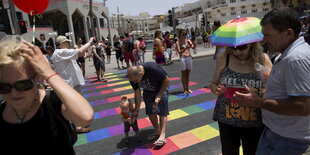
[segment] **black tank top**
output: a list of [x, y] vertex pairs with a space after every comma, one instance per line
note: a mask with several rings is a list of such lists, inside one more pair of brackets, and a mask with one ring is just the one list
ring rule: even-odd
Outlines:
[[[237, 127], [243, 127], [247, 128], [254, 127], [261, 127], [262, 123], [261, 113], [261, 109], [257, 108], [253, 108], [240, 106], [237, 103], [233, 104], [230, 98], [226, 98], [223, 94], [219, 95], [217, 99], [215, 108], [214, 110], [213, 119], [222, 123], [225, 123]], [[260, 76], [256, 72], [250, 73], [242, 73], [236, 72], [232, 70], [228, 67], [229, 65], [229, 53], [226, 58], [226, 64], [220, 75], [220, 83], [224, 84], [228, 87], [242, 87], [246, 84], [248, 86], [252, 88], [262, 88], [262, 82]]]

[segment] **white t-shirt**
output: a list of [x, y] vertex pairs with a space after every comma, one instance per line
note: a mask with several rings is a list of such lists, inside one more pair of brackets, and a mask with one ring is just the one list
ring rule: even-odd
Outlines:
[[85, 83], [81, 70], [76, 61], [77, 58], [78, 60], [78, 50], [74, 49], [56, 49], [53, 54], [51, 58], [51, 59], [53, 63], [53, 67], [55, 68], [55, 72], [65, 80], [70, 86], [74, 87], [78, 85], [84, 85]]

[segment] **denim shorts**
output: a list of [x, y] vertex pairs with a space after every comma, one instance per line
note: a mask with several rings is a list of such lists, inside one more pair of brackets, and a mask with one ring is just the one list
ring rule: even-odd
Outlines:
[[308, 141], [301, 140], [284, 137], [281, 136], [273, 132], [269, 129], [266, 126], [262, 134], [257, 148], [256, 155], [310, 155], [310, 142]]
[[[155, 114], [152, 109], [153, 109], [153, 104], [155, 100], [155, 98], [158, 93], [158, 91], [147, 91], [143, 90], [143, 99], [145, 103], [146, 115], [148, 115]], [[167, 89], [162, 96], [161, 100], [158, 105], [158, 108], [159, 112], [157, 114], [160, 116], [165, 116], [169, 115], [168, 103], [168, 99], [169, 93]]]

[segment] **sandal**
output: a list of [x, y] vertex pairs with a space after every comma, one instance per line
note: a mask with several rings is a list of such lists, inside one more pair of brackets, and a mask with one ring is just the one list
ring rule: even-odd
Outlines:
[[147, 137], [148, 142], [149, 141], [153, 141], [159, 138], [160, 135], [157, 135], [153, 134]]
[[156, 146], [160, 146], [159, 147], [163, 146], [168, 142], [166, 140], [162, 140], [158, 139], [158, 140], [154, 142], [155, 147]]

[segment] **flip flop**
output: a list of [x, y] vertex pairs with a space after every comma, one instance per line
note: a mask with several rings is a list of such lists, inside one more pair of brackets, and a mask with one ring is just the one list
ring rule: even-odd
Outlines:
[[147, 137], [148, 142], [149, 141], [153, 141], [159, 138], [160, 135], [157, 135], [153, 134]]
[[155, 147], [156, 146], [160, 146], [159, 147], [163, 146], [168, 142], [165, 140], [159, 140], [158, 138], [158, 140], [154, 142]]

